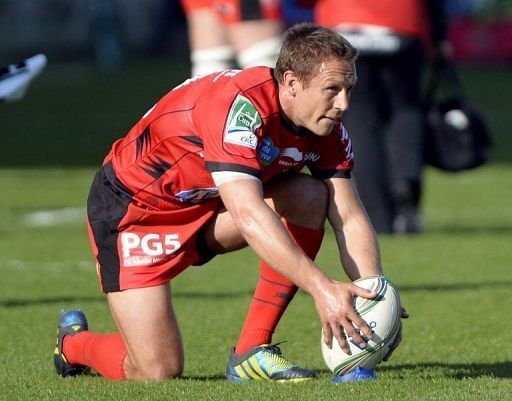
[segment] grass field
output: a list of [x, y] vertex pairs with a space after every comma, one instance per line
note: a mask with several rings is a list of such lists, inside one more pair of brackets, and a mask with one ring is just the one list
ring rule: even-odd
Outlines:
[[[184, 379], [160, 383], [112, 383], [95, 376], [63, 380], [56, 375], [51, 361], [59, 309], [83, 307], [94, 331], [114, 330], [103, 295], [98, 290], [95, 271], [83, 222], [85, 199], [95, 169], [87, 167], [99, 163], [111, 141], [122, 134], [163, 93], [186, 76], [182, 68], [170, 63], [153, 63], [149, 65], [136, 64], [114, 77], [101, 76], [88, 67], [50, 65], [22, 103], [1, 105], [0, 110], [2, 154], [0, 180], [0, 400], [259, 400], [512, 400], [512, 321], [508, 305], [512, 292], [512, 162], [509, 109], [512, 99], [510, 72], [503, 68], [493, 71], [467, 70], [463, 72], [469, 95], [487, 110], [494, 136], [493, 164], [474, 171], [452, 176], [427, 169], [424, 202], [427, 234], [410, 237], [381, 237], [381, 247], [386, 275], [396, 283], [411, 317], [404, 325], [404, 342], [389, 362], [380, 366], [376, 382], [333, 386], [320, 354], [320, 327], [311, 298], [299, 292], [273, 339], [289, 341], [282, 346], [284, 353], [296, 362], [319, 371], [319, 380], [294, 386], [265, 383], [238, 385], [224, 382], [224, 370], [230, 347], [235, 343], [257, 275], [257, 260], [249, 249], [217, 258], [203, 268], [190, 268], [173, 283], [175, 303], [185, 342], [186, 366]], [[328, 231], [317, 262], [336, 278], [344, 279], [336, 254], [334, 238]]]
[[[61, 308], [81, 307], [87, 312], [92, 330], [104, 331], [113, 329], [103, 296], [99, 293], [82, 220], [84, 201], [94, 170], [86, 169], [0, 170], [2, 193], [0, 203], [0, 400], [92, 400], [115, 399], [146, 400], [227, 400], [352, 399], [497, 400], [512, 400], [512, 357], [510, 312], [507, 305], [512, 289], [510, 246], [512, 239], [512, 189], [510, 182], [512, 167], [499, 165], [456, 176], [429, 170], [427, 176], [425, 207], [428, 233], [415, 237], [382, 237], [381, 242], [386, 273], [400, 288], [403, 302], [412, 315], [405, 323], [405, 340], [391, 361], [379, 367], [379, 380], [373, 383], [334, 386], [321, 358], [319, 342], [320, 328], [310, 296], [299, 293], [275, 335], [275, 340], [287, 340], [283, 347], [286, 354], [297, 362], [318, 370], [319, 379], [311, 383], [296, 385], [261, 384], [236, 385], [223, 381], [223, 374], [229, 348], [235, 342], [256, 277], [256, 257], [248, 250], [219, 257], [204, 268], [191, 268], [174, 282], [175, 302], [184, 337], [187, 359], [184, 379], [164, 383], [112, 383], [95, 376], [63, 380], [54, 373], [51, 358], [58, 313]], [[333, 238], [329, 232], [317, 261], [333, 275], [343, 279], [338, 263]]]

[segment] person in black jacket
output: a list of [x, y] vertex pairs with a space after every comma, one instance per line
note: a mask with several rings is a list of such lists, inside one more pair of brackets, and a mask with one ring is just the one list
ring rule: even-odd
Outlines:
[[422, 75], [428, 56], [434, 58], [446, 52], [446, 17], [442, 0], [384, 0], [377, 2], [369, 0], [317, 0], [315, 7], [315, 22], [332, 28], [348, 39], [360, 51], [357, 63], [358, 85], [351, 98], [351, 107], [344, 121], [358, 155], [358, 162], [354, 169], [358, 192], [377, 232], [401, 234], [418, 233], [425, 229], [419, 209], [422, 189], [424, 130], [424, 117], [421, 105], [421, 91]]

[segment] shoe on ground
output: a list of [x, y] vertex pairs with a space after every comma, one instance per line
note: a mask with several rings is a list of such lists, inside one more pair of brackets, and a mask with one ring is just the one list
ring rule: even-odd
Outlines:
[[40, 74], [47, 64], [47, 57], [43, 54], [38, 54], [18, 63], [9, 65], [5, 67], [0, 68], [0, 102], [11, 102], [21, 100], [24, 96], [32, 80]]
[[233, 347], [230, 358], [227, 365], [226, 374], [226, 380], [236, 382], [257, 381], [261, 380], [283, 382], [300, 382], [310, 380], [315, 378], [315, 372], [295, 365], [283, 356], [280, 349], [277, 344], [262, 344], [264, 345], [252, 347], [249, 351], [241, 355], [237, 355]]
[[425, 225], [422, 217], [420, 213], [415, 210], [411, 210], [396, 215], [393, 221], [393, 233], [397, 235], [418, 234], [425, 232]]
[[372, 380], [376, 379], [376, 374], [374, 369], [365, 369], [358, 366], [356, 369], [344, 375], [336, 375], [331, 381], [336, 384], [343, 383], [362, 381]]
[[64, 356], [62, 347], [63, 345], [63, 340], [66, 335], [74, 335], [80, 332], [88, 330], [88, 323], [85, 314], [80, 310], [74, 310], [64, 311], [61, 311], [61, 317], [58, 325], [56, 346], [54, 352], [54, 363], [57, 373], [63, 377], [74, 376], [86, 373], [90, 370], [88, 367], [80, 365], [70, 365]]

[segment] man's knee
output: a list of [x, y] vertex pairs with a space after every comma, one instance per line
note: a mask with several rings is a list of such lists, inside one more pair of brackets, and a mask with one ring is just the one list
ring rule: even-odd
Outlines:
[[322, 213], [326, 213], [328, 201], [328, 190], [326, 185], [320, 180], [308, 175], [304, 175], [303, 181], [304, 179], [303, 190], [301, 193], [302, 199], [299, 199], [301, 202], [298, 202], [299, 206], [302, 203], [302, 207], [307, 210], [311, 210], [315, 211], [320, 214]]
[[153, 366], [147, 371], [145, 380], [158, 381], [163, 381], [172, 379], [177, 378], [181, 376], [183, 372], [183, 367], [175, 366]]
[[125, 367], [133, 373], [127, 376], [131, 376], [138, 380], [161, 381], [177, 378], [181, 376], [183, 372], [183, 361], [176, 360], [172, 361], [166, 361], [158, 359], [158, 360], [140, 362], [136, 363], [128, 361]]
[[320, 180], [305, 174], [300, 174], [287, 177], [282, 181], [275, 184], [275, 189], [271, 189], [269, 193], [278, 214], [293, 223], [314, 228], [322, 227], [326, 219], [328, 200], [328, 190], [326, 185]]

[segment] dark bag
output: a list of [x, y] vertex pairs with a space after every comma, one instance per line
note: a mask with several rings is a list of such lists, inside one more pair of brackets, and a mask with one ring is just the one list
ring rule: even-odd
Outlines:
[[466, 97], [455, 69], [451, 63], [444, 61], [433, 66], [429, 84], [427, 88], [425, 102], [426, 118], [425, 163], [444, 171], [457, 172], [475, 168], [487, 162], [491, 143], [488, 127], [481, 112]]

